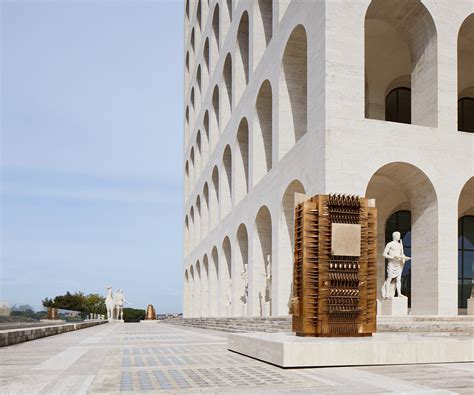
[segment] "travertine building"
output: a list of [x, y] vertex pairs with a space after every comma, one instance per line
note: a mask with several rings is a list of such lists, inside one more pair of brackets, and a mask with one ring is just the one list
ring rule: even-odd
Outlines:
[[378, 211], [378, 288], [384, 280], [383, 246], [396, 228], [402, 232], [406, 253], [414, 258], [404, 269], [403, 290], [410, 298], [411, 314], [456, 315], [465, 308], [473, 277], [474, 251], [474, 0], [186, 0], [185, 6], [184, 201], [184, 317], [287, 315], [291, 294], [294, 193], [350, 193], [376, 199]]

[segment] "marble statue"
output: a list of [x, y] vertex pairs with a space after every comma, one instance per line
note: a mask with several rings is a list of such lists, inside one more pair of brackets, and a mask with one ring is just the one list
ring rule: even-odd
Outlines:
[[117, 289], [117, 290], [114, 295], [114, 301], [116, 313], [116, 319], [121, 320], [123, 320], [123, 307], [124, 303], [128, 303], [127, 302], [124, 297], [123, 291], [121, 289]]
[[232, 289], [232, 283], [229, 281], [226, 294], [225, 293], [226, 303], [226, 307], [227, 315], [230, 316], [231, 311], [232, 299], [231, 295]]
[[396, 283], [397, 297], [405, 297], [401, 292], [401, 279], [404, 263], [412, 258], [405, 256], [403, 249], [403, 245], [400, 232], [396, 231], [392, 233], [393, 240], [387, 244], [383, 252], [383, 257], [388, 259], [387, 272], [387, 276], [381, 290], [383, 299], [392, 298], [395, 296], [393, 288], [391, 286], [392, 280], [395, 279]]
[[271, 255], [267, 255], [265, 260], [264, 265], [265, 272], [261, 274], [263, 278], [264, 283], [264, 287], [263, 294], [261, 291], [259, 292], [260, 308], [260, 316], [267, 316], [271, 315], [271, 289], [272, 285], [271, 264]]
[[114, 298], [112, 292], [112, 287], [110, 286], [108, 287], [107, 288], [107, 294], [105, 299], [105, 303], [107, 311], [107, 319], [111, 321], [114, 317], [114, 309], [115, 305]]
[[241, 273], [241, 276], [242, 284], [244, 284], [244, 292], [240, 299], [244, 305], [246, 305], [248, 301], [248, 264], [244, 264], [244, 269]]

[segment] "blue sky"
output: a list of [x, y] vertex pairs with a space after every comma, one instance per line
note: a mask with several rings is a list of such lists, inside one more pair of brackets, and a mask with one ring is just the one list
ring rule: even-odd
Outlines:
[[1, 163], [2, 183], [1, 288], [0, 299], [13, 303], [29, 303], [39, 308], [41, 299], [70, 291], [104, 293], [107, 284], [123, 289], [130, 306], [142, 308], [152, 302], [159, 313], [181, 311], [182, 269], [182, 138], [183, 2], [176, 0], [130, 1], [19, 1], [2, 1], [1, 28]]

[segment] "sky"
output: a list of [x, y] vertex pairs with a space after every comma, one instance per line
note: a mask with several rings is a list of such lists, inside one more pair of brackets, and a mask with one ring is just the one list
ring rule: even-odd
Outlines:
[[144, 308], [151, 302], [158, 313], [182, 312], [182, 212], [183, 2], [178, 0], [129, 1], [95, 0], [1, 0], [1, 232], [0, 299], [11, 304], [28, 304], [40, 309], [42, 299], [71, 291], [105, 294], [107, 285], [123, 289], [129, 307]]

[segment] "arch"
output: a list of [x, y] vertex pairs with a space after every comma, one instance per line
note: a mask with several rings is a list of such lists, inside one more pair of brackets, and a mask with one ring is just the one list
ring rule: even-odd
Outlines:
[[249, 16], [247, 11], [242, 13], [237, 32], [237, 49], [236, 53], [235, 76], [236, 103], [238, 103], [246, 88], [249, 80]]
[[195, 89], [195, 109], [196, 107], [195, 113], [197, 114], [199, 113], [198, 109], [201, 103], [202, 89], [201, 69], [201, 65], [198, 65], [196, 76], [197, 89]]
[[210, 208], [211, 230], [215, 228], [219, 220], [219, 203], [220, 199], [219, 192], [219, 172], [217, 166], [215, 166], [212, 172], [211, 187]]
[[211, 52], [211, 74], [215, 69], [219, 55], [219, 46], [220, 48], [219, 41], [220, 37], [219, 14], [219, 4], [216, 4], [213, 14], [212, 23], [212, 29]]
[[195, 239], [195, 218], [194, 207], [192, 206], [190, 210], [190, 221], [191, 219], [190, 228], [190, 250], [191, 252], [194, 248], [196, 244]]
[[232, 186], [233, 182], [232, 177], [232, 154], [231, 149], [228, 144], [225, 148], [222, 160], [222, 177], [221, 186], [222, 184], [221, 193], [221, 217], [223, 218], [231, 211], [232, 203]]
[[186, 106], [185, 115], [185, 139], [186, 145], [189, 141], [190, 133], [190, 115], [189, 106]]
[[189, 53], [189, 49], [186, 53], [185, 60], [185, 69], [186, 73], [185, 82], [185, 90], [187, 93], [188, 85], [189, 87], [190, 73], [190, 66]]
[[272, 230], [272, 221], [270, 212], [267, 206], [262, 206], [259, 210], [256, 217], [253, 234], [253, 258], [251, 271], [252, 285], [250, 296], [250, 302], [251, 314], [255, 316], [270, 316], [272, 313]]
[[231, 316], [232, 308], [232, 258], [231, 243], [229, 237], [225, 236], [222, 246], [223, 254], [223, 261], [221, 264], [220, 276], [221, 294], [221, 315], [227, 317]]
[[235, 206], [245, 197], [248, 192], [249, 176], [249, 132], [248, 123], [246, 118], [242, 118], [238, 127], [236, 143], [235, 168], [235, 178], [234, 176], [235, 184], [234, 190], [235, 196]]
[[201, 199], [199, 194], [196, 199], [195, 205], [196, 209], [195, 216], [195, 243], [197, 246], [200, 242], [202, 238], [201, 231]]
[[269, 81], [265, 80], [262, 84], [258, 93], [255, 106], [254, 126], [254, 130], [253, 134], [254, 138], [253, 147], [253, 185], [255, 185], [272, 169], [272, 123], [273, 119], [272, 112], [272, 88]]
[[193, 26], [191, 33], [191, 39], [190, 37], [192, 52], [193, 52], [193, 56], [195, 56], [195, 30]]
[[[382, 255], [385, 245], [385, 226], [390, 215], [399, 210], [410, 210], [412, 215], [412, 264], [411, 282], [412, 286], [411, 301], [411, 314], [437, 314], [439, 301], [437, 297], [438, 280], [438, 200], [434, 187], [426, 174], [416, 166], [403, 162], [393, 162], [383, 166], [376, 171], [368, 183], [365, 195], [368, 199], [375, 198], [377, 203], [377, 251], [378, 255], [377, 271], [378, 281], [377, 292], [380, 297], [380, 290], [385, 278], [385, 260]], [[428, 292], [436, 297], [426, 298]]]
[[219, 260], [217, 247], [213, 247], [211, 255], [212, 259], [212, 263], [210, 266], [209, 277], [210, 309], [209, 315], [212, 317], [216, 317], [219, 316]]
[[381, 0], [372, 0], [367, 10], [365, 18], [365, 66], [367, 105], [365, 112], [367, 118], [385, 120], [385, 93], [390, 83], [401, 76], [409, 75], [412, 94], [411, 101], [411, 123], [424, 126], [436, 127], [438, 110], [437, 72], [437, 36], [435, 24], [429, 12], [420, 0], [402, 0], [395, 2], [388, 2]]
[[471, 296], [471, 292], [474, 276], [474, 177], [471, 177], [462, 188], [458, 202], [458, 292], [458, 307], [463, 309], [467, 307], [467, 299]]
[[201, 170], [204, 171], [204, 170], [207, 165], [209, 161], [210, 156], [209, 127], [209, 114], [208, 110], [204, 113], [203, 122], [203, 132], [201, 135]]
[[222, 107], [222, 121], [223, 129], [220, 131], [223, 132], [225, 127], [231, 116], [233, 103], [232, 96], [232, 58], [230, 53], [226, 55], [223, 71], [223, 84], [221, 88], [223, 92]]
[[191, 191], [195, 184], [196, 180], [196, 173], [195, 158], [195, 154], [194, 145], [191, 149], [190, 156], [190, 174], [191, 186], [190, 191]]
[[279, 241], [278, 246], [279, 253], [278, 256], [278, 307], [278, 315], [288, 314], [291, 301], [292, 289], [293, 265], [294, 235], [294, 220], [295, 198], [295, 193], [305, 194], [306, 191], [301, 181], [297, 180], [293, 180], [287, 187], [282, 197], [280, 211], [280, 220], [278, 236]]
[[201, 277], [201, 314], [204, 318], [209, 316], [209, 262], [207, 254], [205, 254], [202, 261], [203, 261]]
[[458, 130], [468, 132], [474, 133], [474, 73], [471, 71], [474, 70], [474, 13], [468, 16], [462, 24], [458, 34], [458, 50], [457, 55], [458, 63]]
[[201, 267], [200, 262], [198, 259], [196, 262], [196, 266], [194, 286], [194, 295], [196, 308], [195, 311], [197, 317], [202, 317], [202, 308], [201, 279]]
[[201, 148], [202, 144], [201, 132], [199, 129], [196, 135], [196, 137], [195, 148], [196, 146], [195, 155], [195, 173], [196, 183], [199, 179], [202, 171], [202, 163], [201, 159], [202, 153], [201, 154], [202, 146]]
[[203, 50], [203, 54], [204, 62], [205, 67], [203, 68], [202, 75], [203, 97], [204, 97], [207, 90], [210, 78], [210, 51], [209, 38], [206, 38]]
[[254, 0], [254, 31], [253, 35], [254, 49], [254, 60], [253, 58], [254, 69], [256, 69], [272, 37], [273, 21], [273, 0]]
[[411, 123], [411, 89], [405, 87], [397, 86], [397, 87], [389, 91], [385, 99], [385, 120], [395, 122], [409, 124]]
[[185, 179], [184, 183], [185, 195], [185, 200], [186, 202], [189, 197], [190, 183], [189, 165], [189, 161], [187, 160], [185, 164]]
[[279, 92], [279, 158], [282, 158], [291, 148], [295, 144], [299, 141], [306, 132], [307, 128], [307, 37], [305, 28], [301, 25], [297, 25], [293, 30], [287, 42], [283, 55], [280, 73]]
[[248, 276], [249, 272], [248, 265], [249, 261], [248, 256], [249, 251], [248, 246], [248, 233], [245, 224], [241, 224], [238, 229], [236, 234], [237, 248], [237, 252], [235, 256], [235, 273], [236, 275], [234, 280], [235, 288], [235, 292], [233, 300], [235, 301], [235, 309], [234, 314], [237, 316], [248, 316], [248, 310], [249, 301], [248, 294]]
[[212, 99], [211, 121], [210, 128], [210, 152], [213, 153], [219, 139], [220, 134], [219, 129], [220, 122], [219, 121], [220, 117], [219, 106], [219, 89], [217, 85], [214, 88]]
[[203, 238], [209, 233], [209, 226], [210, 222], [209, 215], [209, 203], [210, 205], [209, 197], [210, 199], [209, 192], [209, 187], [207, 181], [204, 185], [203, 190], [203, 199], [201, 221], [202, 234]]
[[185, 220], [184, 243], [184, 250], [185, 254], [183, 255], [187, 256], [189, 252], [190, 248], [189, 247], [190, 229], [189, 228], [189, 219], [188, 215], [185, 216]]

